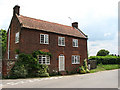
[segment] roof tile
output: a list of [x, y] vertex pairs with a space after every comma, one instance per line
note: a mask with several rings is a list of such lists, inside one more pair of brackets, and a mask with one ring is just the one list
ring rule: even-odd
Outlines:
[[61, 34], [73, 36], [77, 37], [86, 38], [86, 36], [81, 33], [81, 32], [74, 28], [73, 27], [60, 24], [46, 21], [41, 20], [28, 17], [20, 15], [18, 16], [17, 14], [17, 16], [19, 20], [21, 24], [22, 22], [23, 27], [34, 29], [47, 31], [48, 32], [52, 32]]

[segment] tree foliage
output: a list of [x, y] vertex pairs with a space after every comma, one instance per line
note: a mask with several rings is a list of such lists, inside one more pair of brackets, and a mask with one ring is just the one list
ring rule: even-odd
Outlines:
[[[0, 53], [2, 53], [2, 58], [6, 50], [6, 46], [7, 38], [7, 34], [6, 30], [1, 29], [0, 32], [0, 49], [1, 49], [3, 50], [0, 50], [1, 51], [3, 52], [1, 52]], [[2, 45], [2, 48], [1, 47]]]
[[102, 49], [97, 52], [97, 56], [104, 56], [109, 55], [109, 51], [104, 49]]

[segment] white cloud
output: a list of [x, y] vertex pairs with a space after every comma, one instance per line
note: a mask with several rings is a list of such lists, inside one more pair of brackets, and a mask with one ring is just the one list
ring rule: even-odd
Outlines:
[[104, 36], [106, 37], [111, 35], [111, 33], [105, 33]]

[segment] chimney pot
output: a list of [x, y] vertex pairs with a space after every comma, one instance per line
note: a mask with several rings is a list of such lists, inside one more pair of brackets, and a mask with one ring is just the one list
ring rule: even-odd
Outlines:
[[72, 27], [78, 28], [78, 22], [73, 22], [72, 25]]
[[13, 15], [16, 15], [14, 14], [20, 15], [20, 6], [19, 5], [15, 5], [15, 7], [13, 9]]

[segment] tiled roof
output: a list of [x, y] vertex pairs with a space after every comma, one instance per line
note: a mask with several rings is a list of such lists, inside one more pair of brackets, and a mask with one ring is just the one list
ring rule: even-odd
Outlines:
[[18, 16], [17, 14], [18, 19], [20, 22], [21, 24], [22, 22], [22, 27], [26, 27], [27, 28], [41, 30], [49, 32], [52, 32], [60, 34], [68, 35], [78, 37], [85, 38], [87, 37], [78, 30], [70, 26], [68, 26], [56, 23], [45, 21], [41, 20], [28, 17], [20, 15]]

